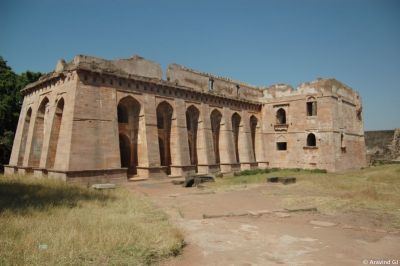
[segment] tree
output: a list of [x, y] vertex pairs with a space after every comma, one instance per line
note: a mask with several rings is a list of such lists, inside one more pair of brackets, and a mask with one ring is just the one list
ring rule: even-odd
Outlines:
[[27, 71], [19, 75], [13, 72], [10, 66], [8, 66], [6, 61], [0, 55], [0, 171], [3, 171], [3, 164], [8, 164], [14, 139], [15, 132], [18, 122], [19, 115], [22, 103], [22, 98], [20, 92], [20, 90], [30, 83], [38, 80], [42, 74], [39, 72], [35, 72]]

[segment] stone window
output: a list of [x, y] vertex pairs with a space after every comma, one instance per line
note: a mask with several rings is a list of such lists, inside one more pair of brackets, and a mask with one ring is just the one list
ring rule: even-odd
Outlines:
[[283, 108], [279, 108], [276, 114], [277, 125], [278, 124], [286, 124], [286, 113], [284, 109]]
[[211, 77], [208, 82], [208, 89], [209, 91], [213, 91], [214, 89], [214, 81]]
[[277, 142], [276, 144], [277, 150], [287, 150], [287, 142]]
[[310, 147], [316, 147], [316, 138], [314, 134], [312, 133], [311, 133], [307, 135], [307, 146]]
[[310, 97], [307, 101], [306, 106], [307, 104], [307, 116], [316, 116], [317, 114], [317, 103], [315, 99], [316, 98]]

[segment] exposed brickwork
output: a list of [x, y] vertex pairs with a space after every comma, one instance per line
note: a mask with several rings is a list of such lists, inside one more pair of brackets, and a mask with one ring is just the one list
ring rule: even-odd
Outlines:
[[5, 170], [9, 173], [33, 173], [37, 175], [46, 175], [70, 181], [92, 182], [109, 178], [115, 181], [125, 181], [128, 176], [149, 177], [183, 176], [198, 173], [228, 172], [259, 167], [319, 168], [335, 171], [363, 167], [366, 163], [361, 99], [357, 93], [335, 79], [322, 79], [302, 84], [295, 90], [287, 85], [280, 84], [267, 87], [256, 87], [240, 82], [196, 71], [174, 64], [167, 68], [167, 80], [163, 80], [161, 68], [158, 64], [139, 57], [111, 61], [87, 56], [78, 56], [70, 63], [59, 61], [55, 71], [23, 89], [24, 99], [9, 165]]

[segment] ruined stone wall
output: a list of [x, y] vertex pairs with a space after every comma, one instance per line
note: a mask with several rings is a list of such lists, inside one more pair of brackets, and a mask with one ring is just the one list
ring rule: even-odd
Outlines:
[[[34, 168], [39, 169], [44, 169], [48, 168], [48, 161], [53, 159], [54, 163], [50, 170], [65, 170], [69, 168], [72, 121], [74, 107], [77, 78], [74, 73], [67, 73], [59, 78], [50, 80], [40, 85], [36, 90], [29, 92], [25, 95], [15, 136], [13, 148], [10, 160], [10, 165], [22, 167], [22, 173], [34, 172]], [[50, 158], [48, 153], [50, 149], [51, 139], [54, 129], [53, 125], [57, 104], [61, 100], [65, 101], [62, 114], [62, 120], [57, 136], [57, 140], [53, 141], [52, 145], [56, 145], [55, 153], [50, 155], [55, 158]], [[37, 121], [39, 107], [46, 102], [43, 125], [39, 126], [42, 132], [40, 141], [37, 141], [35, 134], [38, 130], [38, 125]], [[28, 110], [32, 110], [29, 123], [26, 121]], [[34, 159], [35, 163], [31, 163]]]
[[[295, 90], [288, 85], [280, 84], [265, 88], [263, 102], [265, 103], [263, 108], [264, 124], [263, 133], [266, 146], [266, 159], [272, 167], [278, 167], [291, 168], [295, 167], [306, 168], [319, 168], [334, 171], [345, 169], [362, 167], [366, 165], [365, 155], [362, 116], [360, 120], [357, 115], [362, 106], [358, 94], [336, 80], [320, 80], [302, 84]], [[279, 125], [276, 117], [279, 109], [284, 109], [286, 113], [286, 125]], [[307, 103], [316, 101], [316, 115], [307, 115]], [[307, 137], [311, 133], [316, 137], [316, 147], [307, 146]], [[277, 150], [277, 142], [287, 142], [287, 150]]]
[[[262, 91], [256, 87], [245, 84], [241, 82], [228, 79], [192, 70], [176, 64], [170, 64], [167, 69], [167, 80], [175, 84], [180, 85], [197, 90], [203, 92], [213, 93], [227, 97], [234, 98], [239, 98], [257, 101], [262, 95]], [[210, 86], [210, 81], [212, 81], [212, 89]]]
[[[122, 181], [129, 177], [149, 177], [182, 176], [220, 172], [225, 173], [247, 169], [268, 167], [324, 169], [336, 171], [365, 166], [365, 154], [362, 106], [359, 94], [335, 79], [322, 79], [302, 84], [296, 89], [284, 84], [267, 87], [256, 87], [240, 82], [192, 70], [175, 64], [168, 66], [167, 80], [162, 80], [162, 71], [158, 64], [136, 56], [128, 59], [106, 60], [88, 56], [76, 56], [71, 62], [59, 61], [54, 72], [45, 75], [37, 82], [30, 84], [23, 90], [24, 100], [9, 165], [5, 171], [50, 176], [73, 182], [88, 182], [103, 181], [108, 178], [116, 182]], [[398, 139], [391, 146], [398, 147]]]
[[368, 131], [365, 132], [365, 141], [366, 145], [367, 153], [371, 158], [371, 160], [397, 160], [400, 155], [399, 140], [399, 135], [400, 129], [396, 129], [394, 130]]

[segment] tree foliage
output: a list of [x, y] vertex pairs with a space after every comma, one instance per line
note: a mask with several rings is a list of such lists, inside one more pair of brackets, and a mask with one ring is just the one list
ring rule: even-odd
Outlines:
[[28, 84], [37, 80], [42, 74], [39, 72], [35, 72], [27, 71], [18, 75], [8, 66], [6, 61], [0, 56], [0, 170], [2, 170], [4, 164], [8, 164], [13, 143], [15, 131], [17, 126], [20, 111], [22, 103], [22, 98], [20, 92], [20, 90]]

